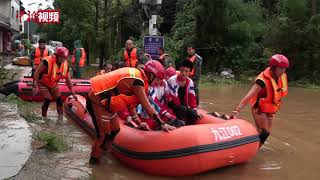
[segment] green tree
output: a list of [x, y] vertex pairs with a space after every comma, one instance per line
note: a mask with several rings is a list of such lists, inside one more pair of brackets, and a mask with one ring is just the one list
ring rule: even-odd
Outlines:
[[204, 65], [205, 69], [218, 71], [223, 67], [231, 67], [236, 70], [242, 70], [249, 66], [249, 63], [253, 67], [252, 61], [257, 62], [263, 51], [261, 50], [262, 44], [261, 40], [266, 30], [263, 17], [263, 10], [260, 1], [245, 2], [241, 0], [218, 0], [214, 1], [208, 0], [198, 0], [194, 1], [184, 0], [178, 0], [177, 5], [177, 14], [174, 26], [172, 30], [173, 35], [173, 39], [176, 43], [176, 49], [181, 58], [185, 53], [185, 46], [190, 43], [194, 44], [199, 48], [199, 52], [205, 57]]

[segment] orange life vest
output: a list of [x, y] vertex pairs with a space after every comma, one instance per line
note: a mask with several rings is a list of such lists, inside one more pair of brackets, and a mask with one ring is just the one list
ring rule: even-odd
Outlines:
[[133, 48], [131, 52], [130, 53], [130, 57], [127, 50], [124, 51], [124, 58], [126, 66], [127, 67], [136, 67], [136, 65], [138, 61], [137, 48]]
[[[194, 65], [195, 64], [196, 56], [197, 55], [193, 55], [193, 56], [187, 58], [187, 60], [191, 61]], [[195, 68], [193, 68], [189, 75], [189, 77], [193, 77], [195, 74]]]
[[49, 55], [48, 49], [44, 49], [42, 54], [41, 56], [41, 51], [39, 47], [35, 49], [35, 50], [34, 65], [37, 66], [41, 63], [41, 59]]
[[[256, 78], [261, 80], [265, 83], [266, 87], [267, 96], [264, 98], [260, 98], [258, 103], [260, 112], [267, 113], [275, 113], [279, 110], [281, 102], [281, 98], [287, 96], [288, 92], [288, 85], [287, 76], [285, 72], [282, 76], [278, 78], [278, 82], [277, 84], [273, 77], [272, 79], [270, 68], [267, 68]], [[253, 106], [257, 101], [258, 96], [251, 101], [251, 105]]]
[[48, 56], [44, 58], [43, 61], [47, 61], [48, 67], [48, 69], [47, 74], [43, 74], [43, 75], [40, 82], [50, 88], [52, 88], [56, 86], [60, 79], [66, 79], [68, 75], [68, 64], [67, 60], [64, 61], [59, 68], [56, 62], [56, 57], [54, 56]]
[[[102, 75], [96, 76], [90, 79], [91, 83], [91, 87], [94, 94], [94, 95], [98, 95], [102, 93], [113, 89], [117, 87], [119, 82], [124, 79], [130, 78], [131, 79], [138, 79], [144, 82], [145, 90], [146, 94], [148, 90], [148, 81], [143, 71], [136, 68], [132, 68], [126, 67], [125, 68], [121, 68], [111, 72]], [[137, 106], [139, 103], [139, 99], [134, 95], [128, 96], [123, 94], [119, 94], [111, 97], [110, 103], [109, 107], [112, 112], [118, 112], [124, 110], [124, 109], [129, 107], [131, 108]], [[102, 104], [106, 104], [106, 100], [102, 100]]]
[[[79, 61], [79, 65], [80, 67], [84, 67], [85, 66], [86, 58], [86, 54], [84, 48], [80, 48], [81, 52], [81, 56]], [[73, 55], [71, 61], [72, 65], [75, 65], [76, 60], [75, 59], [75, 53], [77, 50], [77, 48], [75, 48], [73, 52]]]

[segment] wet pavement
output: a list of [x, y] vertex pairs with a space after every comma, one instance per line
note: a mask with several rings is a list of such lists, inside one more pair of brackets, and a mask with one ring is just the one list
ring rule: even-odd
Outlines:
[[22, 168], [28, 159], [31, 153], [31, 148], [30, 143], [32, 139], [32, 133], [26, 121], [17, 114], [18, 109], [15, 104], [2, 102], [0, 104], [0, 153], [0, 179], [7, 178], [16, 175]]
[[[50, 107], [48, 114], [48, 119], [44, 120], [40, 122], [30, 124], [35, 134], [37, 132], [52, 132], [56, 134], [61, 135], [68, 143], [70, 147], [66, 152], [53, 152], [42, 148], [40, 149], [34, 149], [33, 152], [25, 166], [18, 175], [11, 179], [15, 180], [26, 179], [33, 179], [36, 177], [40, 179], [90, 179], [91, 173], [91, 168], [88, 162], [90, 150], [90, 143], [91, 141], [89, 137], [71, 121], [67, 120], [66, 118], [60, 119], [57, 116], [54, 103]], [[40, 110], [38, 113], [40, 114]]]
[[[21, 171], [28, 159], [32, 151], [30, 144], [32, 140], [32, 132], [27, 122], [23, 118], [18, 115], [18, 108], [16, 104], [5, 102], [3, 100], [4, 97], [0, 93], [0, 158], [0, 179], [7, 178], [15, 175]], [[1, 80], [1, 83], [6, 83], [7, 81], [16, 80], [28, 73], [32, 69], [29, 67], [19, 67], [11, 65], [12, 56], [0, 56], [0, 66], [9, 71], [6, 73], [8, 79]]]

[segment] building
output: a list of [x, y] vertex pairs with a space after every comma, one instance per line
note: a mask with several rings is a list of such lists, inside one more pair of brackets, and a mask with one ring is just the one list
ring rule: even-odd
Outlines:
[[0, 53], [10, 53], [11, 51], [11, 45], [13, 38], [14, 37], [20, 35], [20, 32], [19, 34], [21, 28], [19, 16], [20, 14], [20, 6], [21, 4], [20, 0], [0, 0]]

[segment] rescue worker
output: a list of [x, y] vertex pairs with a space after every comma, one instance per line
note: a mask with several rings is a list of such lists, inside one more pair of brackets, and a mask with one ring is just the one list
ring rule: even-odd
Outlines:
[[85, 50], [82, 46], [81, 44], [81, 40], [76, 40], [74, 43], [74, 49], [72, 54], [71, 65], [72, 63], [73, 76], [71, 77], [76, 78], [81, 78], [82, 72], [84, 67], [86, 63], [86, 54]]
[[190, 73], [189, 77], [191, 78], [194, 84], [195, 91], [196, 95], [196, 97], [197, 107], [199, 104], [199, 84], [201, 76], [202, 62], [203, 61], [201, 57], [197, 54], [195, 52], [195, 48], [193, 45], [189, 45], [187, 48], [187, 51], [188, 55], [187, 60], [188, 60], [193, 63], [194, 68], [193, 69]]
[[114, 70], [125, 67], [125, 63], [122, 61], [116, 61], [114, 64]]
[[166, 54], [164, 48], [160, 47], [158, 50], [159, 56], [160, 54], [159, 59], [159, 61], [164, 67], [166, 69], [170, 67], [171, 67], [175, 68], [175, 64], [169, 56], [170, 55]]
[[287, 76], [285, 72], [289, 65], [289, 61], [284, 55], [278, 54], [274, 54], [269, 60], [269, 67], [267, 68], [257, 76], [255, 83], [244, 98], [240, 102], [233, 112], [233, 118], [237, 118], [244, 107], [249, 103], [251, 103], [252, 109], [252, 114], [259, 133], [260, 141], [260, 146], [263, 145], [270, 134], [275, 114], [276, 114], [280, 107], [282, 97], [287, 96], [288, 92], [288, 85]]
[[38, 43], [38, 47], [34, 49], [34, 51], [30, 53], [30, 58], [32, 66], [32, 71], [31, 75], [33, 78], [35, 71], [41, 62], [44, 57], [49, 56], [49, 52], [47, 48], [46, 47], [46, 41], [43, 39], [39, 39]]
[[180, 73], [171, 77], [167, 80], [168, 88], [169, 86], [170, 97], [170, 101], [169, 106], [177, 117], [178, 119], [185, 120], [187, 125], [194, 124], [192, 123], [202, 117], [198, 114], [197, 109], [196, 98], [195, 94], [193, 81], [188, 77], [190, 73], [193, 69], [193, 65], [191, 61], [186, 60], [181, 63], [180, 68]]
[[138, 67], [138, 65], [143, 64], [147, 61], [145, 55], [144, 57], [144, 53], [141, 50], [134, 46], [134, 44], [132, 40], [127, 40], [125, 44], [125, 49], [123, 53], [123, 57], [125, 64], [126, 67]]
[[67, 86], [75, 99], [77, 99], [74, 92], [70, 77], [67, 58], [69, 53], [68, 49], [64, 47], [58, 47], [54, 55], [45, 57], [40, 64], [36, 70], [34, 76], [33, 91], [35, 95], [39, 90], [40, 95], [45, 99], [42, 106], [42, 117], [46, 117], [48, 108], [50, 104], [50, 102], [53, 96], [56, 101], [56, 107], [59, 117], [62, 117], [63, 113], [63, 103], [61, 99], [61, 95], [59, 89], [58, 84], [61, 79], [66, 79]]
[[[152, 84], [150, 85], [148, 93], [148, 98], [150, 103], [154, 108], [160, 116], [163, 121], [173, 126], [178, 127], [182, 126], [184, 125], [183, 121], [178, 120], [171, 110], [168, 106], [168, 100], [170, 99], [170, 95], [168, 86], [166, 80], [163, 80], [159, 78], [156, 78]], [[142, 108], [141, 104], [139, 104], [137, 108], [137, 112], [141, 121], [146, 122], [148, 126], [147, 127], [146, 129], [149, 129], [156, 130], [160, 128], [154, 120], [148, 116], [147, 112]], [[167, 77], [171, 74], [167, 74], [168, 71], [165, 72], [165, 77]], [[173, 68], [173, 69], [175, 73], [175, 69]]]
[[[118, 61], [113, 64], [115, 64], [114, 66], [111, 62], [107, 62], [104, 67], [104, 70], [102, 70], [96, 75], [100, 75], [105, 74], [114, 70], [124, 67], [124, 63], [122, 61]], [[128, 108], [124, 109], [126, 110], [122, 110], [122, 111], [117, 113], [118, 117], [120, 117], [122, 119], [127, 119], [130, 115], [129, 110], [128, 112]]]
[[108, 140], [112, 140], [120, 130], [117, 115], [117, 113], [128, 108], [132, 118], [141, 128], [145, 128], [145, 123], [141, 123], [137, 115], [135, 107], [139, 104], [142, 104], [143, 108], [147, 111], [148, 115], [156, 121], [162, 129], [166, 131], [173, 130], [174, 127], [164, 123], [149, 102], [146, 94], [148, 90], [148, 85], [152, 83], [156, 77], [163, 79], [164, 75], [164, 70], [161, 64], [157, 61], [152, 60], [146, 63], [144, 69], [131, 68], [127, 67], [123, 68], [98, 76], [91, 78], [91, 89], [88, 96], [87, 103], [87, 110], [91, 115], [96, 130], [97, 136], [92, 147], [90, 162], [90, 164], [98, 164], [102, 153], [101, 147], [105, 142], [105, 136]]
[[107, 62], [104, 67], [105, 72], [107, 73], [113, 71], [114, 67], [113, 69], [113, 64], [111, 62]]

